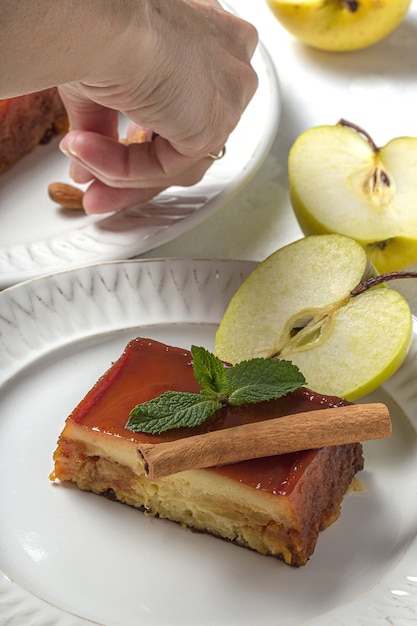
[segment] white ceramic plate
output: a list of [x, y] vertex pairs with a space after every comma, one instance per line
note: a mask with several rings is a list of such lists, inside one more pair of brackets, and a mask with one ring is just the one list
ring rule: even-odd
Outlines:
[[173, 523], [144, 516], [141, 512], [70, 487], [48, 482], [56, 442], [67, 415], [121, 351], [130, 338], [141, 335], [189, 348], [193, 342], [213, 349], [215, 329], [233, 293], [253, 267], [252, 262], [196, 260], [146, 260], [103, 264], [22, 283], [0, 294], [0, 490], [2, 502], [0, 524], [0, 621], [12, 626], [31, 625], [80, 626], [88, 621], [108, 626], [239, 625], [296, 625], [311, 621], [319, 626], [364, 626], [409, 625], [417, 620], [417, 547], [415, 539], [417, 524], [417, 385], [417, 341], [416, 336], [408, 358], [397, 374], [371, 398], [389, 404], [395, 430], [391, 439], [365, 444], [366, 469], [360, 474], [366, 490], [346, 496], [340, 520], [321, 535], [315, 553], [305, 568], [293, 569], [274, 559], [262, 556], [205, 535], [195, 534]]
[[49, 183], [55, 181], [70, 182], [68, 175], [68, 160], [58, 151], [57, 140], [46, 146], [41, 146], [23, 159], [10, 171], [0, 176], [0, 288], [37, 276], [107, 260], [131, 258], [173, 239], [207, 218], [243, 187], [260, 166], [268, 153], [278, 128], [281, 111], [281, 102], [275, 69], [265, 49], [260, 45], [254, 56], [253, 64], [259, 78], [258, 90], [228, 142], [226, 156], [220, 161], [214, 163], [201, 182], [189, 188], [170, 188], [148, 203], [114, 214], [103, 216], [87, 216], [81, 212], [60, 210], [48, 197], [47, 188]]

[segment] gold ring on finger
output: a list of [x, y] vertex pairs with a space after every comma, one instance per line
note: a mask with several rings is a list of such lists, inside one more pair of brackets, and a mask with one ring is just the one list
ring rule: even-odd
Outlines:
[[223, 146], [223, 147], [217, 155], [210, 153], [207, 154], [207, 158], [209, 158], [215, 161], [222, 159], [225, 155], [226, 151], [226, 146]]

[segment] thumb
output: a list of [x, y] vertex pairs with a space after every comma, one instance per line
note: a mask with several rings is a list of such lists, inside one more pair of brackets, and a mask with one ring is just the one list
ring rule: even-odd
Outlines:
[[59, 92], [67, 112], [71, 130], [85, 130], [109, 136], [114, 139], [117, 139], [118, 131], [118, 112], [112, 109], [100, 105], [84, 95], [78, 88], [76, 84], [72, 83], [59, 87]]

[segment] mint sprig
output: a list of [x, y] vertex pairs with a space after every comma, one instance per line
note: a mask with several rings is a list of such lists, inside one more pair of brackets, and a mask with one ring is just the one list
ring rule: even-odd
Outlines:
[[155, 435], [174, 428], [198, 426], [208, 419], [214, 412], [220, 409], [226, 404], [237, 406], [249, 403], [257, 403], [279, 398], [307, 383], [298, 368], [289, 361], [259, 358], [243, 361], [233, 366], [225, 366], [221, 360], [203, 347], [192, 346], [193, 368], [195, 378], [201, 389], [200, 393], [194, 393], [169, 391], [149, 401], [137, 405], [131, 412], [126, 428], [135, 432], [143, 432]]

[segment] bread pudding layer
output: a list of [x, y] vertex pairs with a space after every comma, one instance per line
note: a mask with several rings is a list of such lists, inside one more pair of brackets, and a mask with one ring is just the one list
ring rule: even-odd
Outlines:
[[0, 172], [10, 169], [21, 157], [30, 152], [39, 144], [46, 143], [55, 135], [65, 133], [68, 128], [68, 121], [65, 109], [56, 88], [51, 88], [43, 91], [4, 100], [0, 100]]
[[331, 408], [345, 404], [342, 400], [318, 395], [304, 388], [275, 401], [237, 407], [225, 406], [199, 428], [174, 430], [158, 435], [135, 433], [125, 428], [130, 412], [136, 405], [169, 390], [198, 392], [199, 388], [194, 378], [190, 352], [146, 339], [139, 338], [130, 342], [122, 355], [98, 381], [67, 419], [54, 456], [55, 465], [52, 478], [76, 483], [80, 489], [104, 495], [144, 510], [149, 514], [172, 520], [193, 529], [210, 533], [261, 553], [275, 556], [294, 566], [303, 566], [314, 552], [319, 533], [338, 518], [343, 497], [355, 474], [363, 468], [362, 448], [360, 443], [251, 460], [212, 468], [186, 471], [158, 479], [147, 478], [137, 447], [138, 442], [161, 442], [212, 430], [325, 407]]

